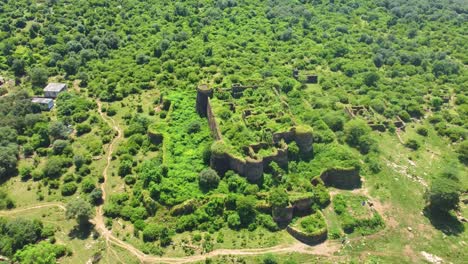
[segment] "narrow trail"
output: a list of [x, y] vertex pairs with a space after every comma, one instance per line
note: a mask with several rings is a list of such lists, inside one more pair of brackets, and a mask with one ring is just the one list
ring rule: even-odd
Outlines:
[[36, 205], [13, 209], [0, 211], [0, 215], [9, 215], [27, 211], [32, 210], [44, 208], [49, 207], [57, 207], [64, 211], [66, 210], [65, 205], [59, 202], [49, 202], [45, 203], [39, 204]]

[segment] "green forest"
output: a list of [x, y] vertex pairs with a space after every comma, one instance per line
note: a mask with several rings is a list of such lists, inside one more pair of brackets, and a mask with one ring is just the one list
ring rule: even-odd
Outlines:
[[276, 264], [311, 263], [463, 263], [467, 261], [468, 221], [468, 0], [192, 0], [176, 1], [142, 0], [1, 0], [0, 9], [0, 263], [253, 263]]

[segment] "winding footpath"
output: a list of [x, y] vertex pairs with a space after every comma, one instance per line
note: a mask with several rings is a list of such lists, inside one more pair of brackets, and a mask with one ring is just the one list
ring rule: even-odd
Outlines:
[[[202, 255], [197, 255], [182, 257], [164, 257], [149, 255], [146, 254], [129, 243], [125, 242], [113, 235], [111, 231], [107, 229], [104, 222], [103, 207], [106, 197], [106, 186], [108, 178], [108, 172], [111, 162], [114, 149], [116, 142], [122, 138], [123, 134], [122, 130], [113, 119], [105, 115], [102, 111], [101, 101], [97, 101], [99, 115], [117, 132], [117, 136], [113, 138], [108, 147], [106, 155], [106, 164], [102, 173], [104, 181], [101, 185], [103, 203], [96, 209], [96, 215], [91, 221], [95, 226], [95, 228], [105, 240], [108, 247], [112, 244], [121, 248], [127, 251], [133, 255], [142, 263], [162, 263], [175, 264], [190, 263], [199, 261], [203, 261], [208, 258], [227, 255], [234, 256], [244, 256], [261, 255], [271, 253], [297, 253], [315, 255], [330, 256], [335, 252], [340, 249], [341, 244], [331, 241], [327, 241], [321, 244], [314, 246], [309, 246], [300, 242], [296, 242], [292, 244], [280, 245], [274, 247], [264, 248], [242, 249], [218, 249]], [[0, 215], [7, 215], [21, 212], [31, 210], [48, 207], [57, 207], [66, 211], [64, 204], [57, 202], [50, 202], [27, 207], [4, 211], [0, 211]]]

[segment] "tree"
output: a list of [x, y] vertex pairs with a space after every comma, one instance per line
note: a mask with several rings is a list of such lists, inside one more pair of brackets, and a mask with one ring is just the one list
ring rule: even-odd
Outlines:
[[349, 145], [354, 146], [359, 146], [360, 140], [361, 137], [370, 133], [371, 131], [370, 127], [367, 124], [364, 120], [358, 119], [354, 119], [345, 124], [344, 132], [346, 141]]
[[94, 180], [89, 177], [88, 177], [84, 179], [81, 184], [81, 188], [84, 193], [89, 193], [95, 189], [95, 184]]
[[295, 79], [290, 78], [286, 78], [281, 81], [281, 91], [284, 91], [282, 92], [287, 93], [291, 91], [298, 83]]
[[52, 148], [55, 155], [58, 155], [70, 153], [72, 151], [68, 142], [69, 141], [57, 139], [59, 140], [54, 141]]
[[[41, 237], [43, 227], [42, 223], [38, 220], [32, 220], [21, 218], [16, 218], [6, 223], [5, 226], [0, 225], [1, 232], [7, 235], [12, 239], [12, 250], [15, 251], [22, 248], [25, 245], [37, 242]], [[0, 236], [0, 241], [3, 240]], [[0, 251], [4, 251], [1, 248]]]
[[278, 262], [278, 261], [272, 254], [268, 254], [264, 256], [263, 259], [262, 263], [265, 264], [277, 264]]
[[288, 195], [284, 189], [280, 187], [279, 187], [272, 189], [270, 192], [269, 201], [273, 207], [286, 207], [289, 203], [289, 199]]
[[233, 229], [236, 229], [240, 227], [241, 223], [240, 218], [238, 214], [239, 213], [233, 212], [235, 213], [230, 214], [227, 219], [228, 226]]
[[461, 184], [455, 180], [445, 177], [437, 177], [432, 183], [430, 188], [426, 194], [426, 200], [430, 208], [438, 211], [442, 211], [447, 212], [453, 209], [457, 209], [459, 204], [460, 196], [461, 191], [459, 185]]
[[380, 78], [379, 74], [375, 72], [369, 72], [371, 73], [367, 73], [364, 77], [364, 84], [366, 84], [368, 86], [375, 86], [377, 82]]
[[54, 157], [51, 157], [47, 160], [44, 168], [44, 172], [45, 176], [51, 178], [58, 177], [61, 175], [63, 167], [64, 167], [64, 160], [60, 157], [56, 156], [52, 156]]
[[13, 146], [10, 146], [6, 147], [0, 146], [0, 179], [2, 179], [8, 176], [15, 170], [17, 163], [17, 147]]
[[236, 201], [236, 209], [240, 218], [242, 224], [245, 225], [252, 222], [254, 220], [255, 216], [255, 208], [256, 200], [254, 196], [249, 195], [247, 196], [240, 196]]
[[102, 201], [102, 194], [103, 194], [101, 189], [99, 188], [94, 188], [89, 195], [89, 198], [92, 204], [96, 205], [101, 203]]
[[128, 160], [124, 160], [120, 163], [118, 171], [119, 176], [123, 177], [129, 174], [131, 174], [133, 165], [132, 161]]
[[206, 168], [199, 173], [199, 183], [202, 188], [208, 189], [215, 188], [217, 187], [220, 180], [220, 178], [217, 173], [217, 172], [210, 168]]
[[21, 59], [14, 59], [11, 67], [13, 71], [16, 76], [20, 76], [24, 74], [25, 72], [25, 62]]
[[48, 73], [46, 69], [41, 67], [35, 67], [30, 70], [29, 74], [32, 84], [38, 86], [42, 86], [46, 84], [48, 80]]
[[414, 139], [409, 139], [405, 144], [405, 146], [414, 150], [415, 150], [419, 149], [421, 144], [420, 143], [418, 140]]
[[66, 138], [68, 134], [68, 130], [66, 126], [61, 122], [57, 121], [59, 122], [54, 122], [49, 125], [48, 130], [50, 136], [56, 139], [64, 139]]
[[63, 184], [61, 190], [61, 194], [64, 196], [68, 196], [72, 195], [76, 192], [77, 188], [77, 187], [76, 183], [72, 182], [68, 182]]
[[76, 73], [80, 65], [80, 62], [76, 59], [72, 57], [64, 61], [62, 66], [65, 71], [67, 75], [72, 75]]
[[85, 123], [81, 124], [78, 124], [76, 127], [76, 131], [78, 136], [88, 133], [91, 131], [91, 126], [89, 124]]
[[66, 216], [68, 219], [72, 219], [72, 218], [76, 219], [77, 223], [81, 227], [85, 226], [89, 224], [89, 219], [94, 216], [94, 211], [90, 203], [80, 198], [72, 200], [66, 205]]
[[45, 241], [41, 241], [40, 243], [33, 245], [29, 245], [25, 247], [16, 253], [14, 257], [15, 262], [26, 264], [53, 264], [57, 263], [57, 259], [68, 254], [68, 250], [65, 246], [61, 245], [54, 245], [49, 242]]
[[150, 223], [144, 228], [143, 233], [143, 240], [146, 242], [152, 242], [160, 238], [161, 235], [163, 231], [163, 227], [159, 225], [154, 223]]

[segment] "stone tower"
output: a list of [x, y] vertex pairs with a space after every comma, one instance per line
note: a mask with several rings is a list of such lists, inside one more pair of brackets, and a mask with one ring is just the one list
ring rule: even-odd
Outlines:
[[196, 110], [199, 115], [203, 117], [207, 117], [207, 112], [208, 98], [211, 98], [213, 94], [213, 90], [206, 85], [207, 84], [202, 84], [197, 87], [197, 88]]

